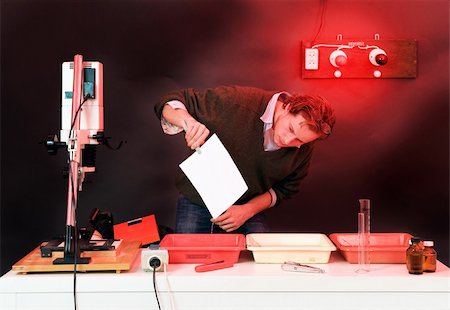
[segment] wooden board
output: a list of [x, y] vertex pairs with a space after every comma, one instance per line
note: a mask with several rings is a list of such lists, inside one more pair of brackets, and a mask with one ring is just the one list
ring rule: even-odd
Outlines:
[[[80, 257], [91, 257], [91, 262], [88, 264], [77, 264], [76, 269], [79, 271], [114, 271], [118, 272], [130, 269], [139, 251], [141, 243], [137, 241], [127, 241], [123, 240], [118, 248], [113, 252], [117, 255], [105, 255], [96, 251], [90, 252], [83, 252]], [[43, 258], [40, 254], [40, 248], [39, 246], [11, 267], [13, 271], [24, 273], [35, 272], [58, 272], [69, 271], [73, 272], [74, 268], [74, 264], [62, 265], [54, 265], [53, 261], [56, 257]]]
[[[336, 78], [334, 74], [337, 69], [342, 73], [341, 78], [374, 78], [374, 71], [378, 70], [381, 74], [381, 78], [417, 78], [417, 41], [412, 40], [328, 40], [314, 45], [319, 49], [319, 64], [317, 70], [309, 70], [305, 69], [305, 48], [311, 48], [311, 42], [302, 42], [301, 52], [302, 74], [302, 78]], [[371, 49], [361, 49], [356, 47], [349, 49], [345, 48], [341, 50], [347, 54], [348, 60], [347, 65], [337, 68], [333, 67], [330, 62], [329, 57], [332, 52], [338, 48], [334, 47], [328, 47], [323, 45], [351, 45], [358, 44], [362, 46], [376, 46], [382, 49], [386, 52], [388, 59], [387, 64], [382, 66], [375, 66], [370, 63], [368, 56]]]

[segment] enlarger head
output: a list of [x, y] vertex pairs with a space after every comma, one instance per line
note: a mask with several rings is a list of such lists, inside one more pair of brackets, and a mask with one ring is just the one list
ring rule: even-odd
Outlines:
[[[96, 145], [100, 142], [96, 137], [103, 132], [104, 128], [103, 87], [103, 66], [101, 62], [82, 62], [82, 101], [77, 115], [80, 126], [77, 137], [79, 145]], [[73, 108], [72, 104], [74, 71], [74, 62], [64, 62], [62, 65], [62, 91], [61, 96], [62, 100], [60, 142], [68, 143], [71, 130], [73, 129]]]

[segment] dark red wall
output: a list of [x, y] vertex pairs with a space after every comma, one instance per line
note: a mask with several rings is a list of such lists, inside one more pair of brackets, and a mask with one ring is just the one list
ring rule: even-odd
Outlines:
[[[336, 108], [338, 121], [330, 140], [318, 143], [310, 172], [299, 195], [269, 213], [273, 231], [321, 232], [325, 233], [357, 231], [358, 198], [370, 198], [372, 202], [372, 232], [405, 232], [435, 240], [440, 260], [449, 264], [449, 8], [448, 1], [423, 0], [417, 1], [348, 1], [344, 0], [266, 1], [11, 1], [1, 3], [1, 273], [8, 271], [12, 264], [48, 238], [63, 233], [66, 207], [67, 181], [61, 177], [65, 159], [63, 152], [50, 158], [40, 143], [47, 135], [58, 133], [60, 128], [60, 64], [80, 52], [86, 60], [102, 61], [104, 65], [105, 128], [113, 144], [125, 139], [128, 143], [116, 153], [99, 147], [96, 173], [89, 176], [80, 195], [78, 214], [80, 225], [84, 225], [88, 212], [94, 207], [111, 211], [118, 222], [153, 213], [160, 225], [173, 227], [176, 193], [172, 179], [178, 165], [189, 153], [184, 146], [182, 137], [168, 137], [163, 134], [151, 106], [161, 95], [174, 88], [191, 87], [203, 88], [225, 84], [239, 84], [279, 90], [318, 93], [329, 99]], [[317, 40], [335, 39], [338, 33], [346, 38], [372, 39], [377, 32], [384, 39], [416, 39], [418, 43], [418, 77], [414, 79], [305, 80], [300, 77], [300, 41], [311, 41], [319, 29], [321, 6], [325, 5], [322, 27]]]

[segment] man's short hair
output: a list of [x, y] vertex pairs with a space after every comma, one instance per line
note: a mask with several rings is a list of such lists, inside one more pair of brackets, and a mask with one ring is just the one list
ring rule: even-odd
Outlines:
[[331, 133], [336, 121], [335, 113], [328, 101], [322, 97], [317, 95], [294, 94], [290, 96], [287, 96], [282, 99], [283, 107], [289, 106], [289, 112], [295, 115], [299, 113], [306, 119], [307, 123], [314, 132], [321, 133], [320, 140], [328, 137]]

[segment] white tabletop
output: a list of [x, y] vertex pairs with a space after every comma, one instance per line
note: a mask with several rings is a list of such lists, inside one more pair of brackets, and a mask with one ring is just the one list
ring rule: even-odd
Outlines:
[[[165, 272], [156, 273], [157, 290], [166, 309], [190, 309], [268, 309], [379, 309], [388, 305], [395, 309], [449, 309], [450, 291], [450, 269], [439, 261], [436, 272], [419, 275], [412, 275], [407, 272], [405, 264], [371, 264], [369, 273], [357, 273], [358, 265], [348, 263], [337, 253], [333, 253], [328, 264], [311, 265], [324, 269], [325, 273], [317, 274], [283, 271], [280, 264], [258, 264], [253, 261], [251, 252], [243, 251], [238, 262], [233, 267], [215, 271], [198, 273], [194, 270], [196, 264], [169, 264]], [[120, 309], [124, 307], [131, 309], [156, 309], [152, 277], [152, 272], [141, 271], [139, 254], [131, 270], [117, 274], [112, 272], [90, 272], [77, 274], [77, 290], [79, 309], [99, 309], [98, 298], [102, 298], [102, 304], [108, 309]], [[11, 271], [0, 278], [0, 306], [3, 302], [7, 309], [73, 309], [73, 272], [55, 273], [19, 274]]]

